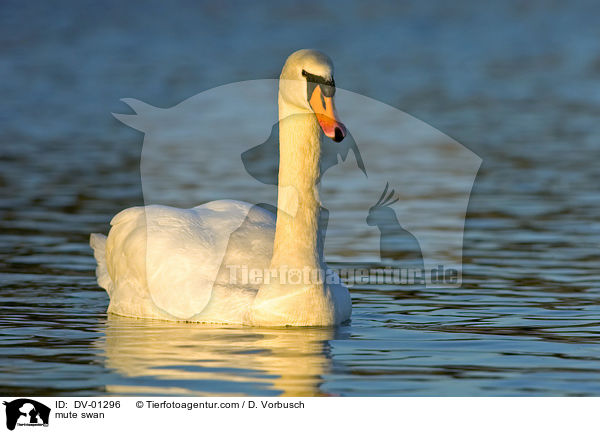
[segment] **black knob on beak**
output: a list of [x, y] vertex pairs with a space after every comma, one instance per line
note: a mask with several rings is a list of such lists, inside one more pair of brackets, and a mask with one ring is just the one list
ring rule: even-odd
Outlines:
[[340, 142], [343, 140], [344, 136], [344, 135], [342, 131], [339, 127], [336, 127], [335, 130], [335, 135], [333, 139], [336, 142]]

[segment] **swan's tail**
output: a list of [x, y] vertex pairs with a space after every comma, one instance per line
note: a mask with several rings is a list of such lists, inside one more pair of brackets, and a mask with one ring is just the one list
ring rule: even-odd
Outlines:
[[90, 237], [90, 245], [94, 252], [94, 256], [97, 262], [96, 273], [98, 284], [110, 294], [112, 287], [112, 281], [108, 272], [106, 264], [106, 244], [107, 238], [104, 234], [92, 233]]

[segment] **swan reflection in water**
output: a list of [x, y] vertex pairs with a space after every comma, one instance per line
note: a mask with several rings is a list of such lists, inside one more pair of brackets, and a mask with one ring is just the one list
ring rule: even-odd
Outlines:
[[319, 389], [323, 381], [321, 377], [331, 371], [330, 340], [348, 338], [344, 328], [271, 328], [227, 327], [178, 322], [167, 322], [143, 319], [135, 319], [109, 315], [105, 328], [105, 338], [98, 339], [99, 349], [105, 354], [105, 366], [122, 376], [106, 386], [107, 392], [117, 394], [225, 395], [268, 395], [305, 396], [326, 395]]

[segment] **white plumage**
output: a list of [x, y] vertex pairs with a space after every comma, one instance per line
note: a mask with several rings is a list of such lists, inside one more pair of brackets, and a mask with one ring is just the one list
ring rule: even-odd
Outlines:
[[[226, 313], [228, 323], [247, 323], [247, 305], [239, 301], [256, 295], [257, 286], [240, 287], [238, 283], [228, 286], [230, 270], [242, 265], [267, 268], [272, 254], [275, 225], [275, 216], [267, 211], [244, 202], [229, 200], [218, 200], [188, 210], [156, 205], [129, 208], [116, 215], [111, 222], [112, 227], [108, 239], [100, 234], [92, 234], [91, 241], [98, 262], [97, 276], [100, 286], [106, 289], [111, 299], [108, 312], [128, 316], [176, 320], [191, 320], [220, 321], [219, 317]], [[210, 300], [212, 311], [217, 305], [222, 305], [226, 312], [212, 312], [212, 320], [207, 315], [211, 308], [207, 308], [202, 317], [194, 317], [204, 310]]]

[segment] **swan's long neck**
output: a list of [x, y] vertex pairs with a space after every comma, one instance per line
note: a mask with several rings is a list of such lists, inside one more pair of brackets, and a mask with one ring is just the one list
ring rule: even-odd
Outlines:
[[315, 115], [311, 113], [288, 115], [280, 100], [280, 119], [279, 123], [280, 157], [278, 184], [278, 207], [273, 256], [271, 265], [272, 269], [286, 266], [292, 269], [302, 270], [306, 267], [312, 269], [322, 269], [323, 263], [322, 244], [319, 233], [320, 205], [318, 191], [319, 164], [321, 151], [321, 130]]
[[251, 321], [262, 324], [313, 326], [330, 325], [336, 323], [336, 310], [332, 294], [327, 283], [326, 268], [323, 259], [323, 243], [319, 231], [320, 205], [318, 193], [319, 167], [321, 148], [321, 130], [315, 115], [309, 112], [290, 114], [280, 95], [279, 108], [280, 158], [278, 188], [278, 207], [273, 254], [269, 276], [270, 281], [260, 288], [251, 309]]

